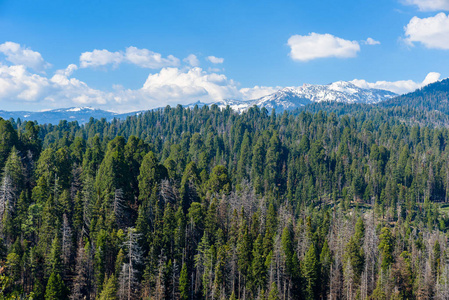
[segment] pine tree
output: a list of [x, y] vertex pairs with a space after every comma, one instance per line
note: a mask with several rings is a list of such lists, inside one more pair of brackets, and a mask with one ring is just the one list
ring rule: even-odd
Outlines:
[[280, 156], [281, 148], [278, 134], [276, 131], [272, 134], [266, 154], [265, 171], [265, 179], [268, 184], [276, 190], [280, 187], [277, 186], [280, 184], [279, 180], [280, 176], [279, 172]]
[[46, 289], [45, 294], [45, 300], [61, 300], [66, 299], [66, 295], [67, 293], [66, 288], [62, 280], [60, 275], [54, 272], [52, 272], [49, 278]]
[[109, 278], [105, 278], [105, 282], [103, 285], [103, 289], [98, 299], [101, 300], [113, 300], [117, 299], [117, 282], [115, 277], [113, 273]]
[[280, 300], [279, 295], [278, 289], [276, 284], [274, 281], [271, 286], [270, 291], [268, 296], [268, 300]]
[[159, 184], [161, 180], [168, 177], [168, 173], [165, 167], [159, 163], [154, 153], [150, 151], [143, 159], [142, 163], [140, 167], [140, 173], [138, 177], [139, 186], [139, 197], [141, 201], [145, 201], [149, 200], [155, 186], [155, 185]]
[[259, 234], [254, 244], [253, 249], [252, 272], [252, 277], [254, 282], [254, 286], [255, 290], [262, 289], [265, 287], [266, 274], [265, 263], [265, 258], [263, 254], [262, 236]]
[[98, 174], [96, 177], [95, 187], [100, 197], [101, 203], [98, 204], [101, 206], [96, 208], [105, 207], [102, 209], [108, 209], [112, 208], [112, 203], [115, 191], [118, 189], [123, 189], [124, 196], [128, 195], [129, 189], [129, 175], [127, 165], [124, 158], [124, 150], [125, 142], [123, 137], [116, 137], [115, 139], [108, 143], [108, 150], [104, 158], [99, 167]]
[[391, 232], [389, 228], [388, 227], [384, 227], [381, 231], [381, 235], [379, 237], [380, 241], [378, 246], [381, 256], [382, 259], [381, 266], [383, 270], [387, 270], [390, 265], [392, 264], [394, 259], [392, 254], [394, 249], [393, 246], [393, 237]]
[[263, 174], [265, 159], [265, 146], [263, 136], [259, 136], [258, 140], [253, 148], [252, 161], [251, 175], [251, 179], [254, 184], [254, 186], [256, 193], [261, 193], [263, 190]]
[[234, 291], [233, 291], [229, 299], [230, 300], [237, 300], [236, 296]]
[[188, 272], [186, 263], [183, 263], [179, 280], [179, 299], [184, 300], [188, 300], [189, 298], [189, 283]]
[[327, 240], [325, 240], [321, 251], [320, 258], [320, 281], [319, 279], [320, 285], [320, 290], [322, 297], [322, 298], [326, 298], [327, 293], [329, 288], [329, 279], [332, 260], [331, 254]]
[[3, 169], [5, 162], [7, 159], [12, 148], [16, 145], [18, 145], [18, 138], [17, 133], [10, 122], [3, 119], [0, 119], [0, 170]]
[[318, 274], [319, 276], [318, 269], [319, 265], [318, 264], [318, 260], [316, 256], [316, 250], [314, 244], [312, 243], [307, 252], [305, 256], [302, 268], [302, 275], [305, 281], [305, 288], [304, 290], [306, 299], [315, 299], [316, 293], [316, 288], [319, 281]]
[[230, 180], [228, 176], [228, 171], [225, 166], [219, 165], [215, 167], [214, 167], [210, 176], [210, 178], [207, 184], [207, 190], [218, 194], [230, 192], [231, 188], [231, 184]]
[[245, 179], [249, 179], [248, 169], [249, 163], [251, 159], [250, 136], [248, 132], [248, 131], [245, 130], [245, 132], [242, 143], [240, 149], [240, 157], [237, 166], [237, 173], [236, 175], [239, 181], [241, 181]]
[[58, 274], [62, 274], [62, 257], [61, 246], [60, 241], [58, 237], [55, 237], [52, 242], [49, 254], [47, 258], [47, 266], [48, 274], [53, 273]]

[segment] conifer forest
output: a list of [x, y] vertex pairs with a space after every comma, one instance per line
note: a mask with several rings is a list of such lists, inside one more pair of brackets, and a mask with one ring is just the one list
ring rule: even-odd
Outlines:
[[331, 104], [277, 114], [255, 106], [242, 114], [216, 106], [169, 107], [110, 122], [92, 119], [86, 124], [62, 121], [57, 125], [39, 124], [17, 120], [0, 120], [0, 299], [183, 299], [283, 299], [449, 299], [449, 129], [444, 124], [446, 116], [402, 107], [365, 107], [353, 109], [349, 105]]

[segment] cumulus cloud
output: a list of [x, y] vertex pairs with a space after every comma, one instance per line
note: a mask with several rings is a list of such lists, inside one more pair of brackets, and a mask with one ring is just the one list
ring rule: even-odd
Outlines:
[[26, 67], [31, 68], [37, 71], [42, 71], [47, 68], [51, 66], [49, 63], [45, 62], [40, 53], [24, 47], [17, 43], [11, 42], [6, 42], [0, 45], [0, 53], [4, 54], [6, 60], [16, 65], [22, 65]]
[[34, 101], [48, 93], [51, 86], [46, 78], [36, 74], [29, 73], [24, 65], [7, 66], [0, 64], [0, 99], [8, 100], [9, 99], [18, 99], [27, 102]]
[[54, 75], [50, 78], [29, 72], [24, 65], [7, 66], [0, 63], [0, 103], [9, 104], [13, 98], [16, 105], [21, 102], [25, 103], [28, 109], [34, 106], [35, 108], [54, 107], [61, 107], [82, 104], [105, 104], [113, 100], [112, 94], [90, 88], [87, 84], [77, 79], [67, 77], [76, 69], [75, 65], [69, 65], [66, 69], [56, 71]]
[[190, 54], [190, 55], [183, 59], [183, 61], [189, 64], [190, 66], [195, 67], [199, 66], [200, 64], [200, 63], [196, 55], [192, 54]]
[[373, 39], [373, 38], [370, 37], [368, 38], [364, 41], [364, 44], [369, 45], [377, 45], [382, 44], [378, 41]]
[[198, 67], [183, 69], [169, 67], [163, 68], [158, 72], [149, 75], [143, 86], [137, 89], [125, 89], [120, 86], [115, 86], [113, 91], [107, 92], [89, 87], [86, 83], [76, 78], [71, 77], [72, 73], [77, 69], [76, 65], [70, 65], [64, 69], [58, 70], [50, 77], [31, 73], [24, 65], [8, 66], [0, 64], [0, 102], [5, 107], [13, 99], [16, 106], [21, 102], [26, 103], [27, 109], [34, 109], [65, 107], [76, 105], [94, 105], [117, 111], [127, 111], [143, 109], [149, 109], [166, 105], [187, 104], [197, 101], [210, 102], [230, 98], [241, 99], [243, 94], [250, 94], [250, 91], [240, 92], [237, 83], [222, 74], [208, 72]]
[[206, 59], [210, 62], [214, 64], [222, 64], [224, 62], [224, 58], [214, 57], [216, 56], [208, 56]]
[[177, 68], [164, 68], [158, 73], [149, 75], [143, 86], [142, 91], [156, 98], [168, 101], [176, 101], [176, 103], [186, 104], [192, 102], [192, 100], [202, 100], [209, 101], [235, 97], [239, 96], [236, 83], [232, 80], [228, 79], [224, 74], [209, 73], [198, 67], [196, 67], [184, 72]]
[[111, 52], [105, 49], [101, 50], [96, 49], [90, 52], [85, 52], [80, 55], [80, 65], [82, 68], [103, 66], [110, 65], [116, 66], [122, 63], [131, 63], [143, 68], [157, 69], [169, 66], [179, 66], [180, 60], [172, 55], [167, 56], [167, 58], [163, 58], [161, 54], [145, 49], [141, 49], [131, 46], [124, 51]]
[[289, 38], [288, 43], [291, 49], [290, 55], [293, 60], [302, 61], [304, 62], [319, 58], [333, 57], [344, 58], [355, 57], [360, 50], [360, 44], [356, 41], [350, 41], [328, 34], [318, 34], [313, 32], [306, 36], [300, 35], [294, 35]]
[[422, 19], [415, 16], [410, 21], [407, 26], [404, 27], [406, 39], [405, 37], [405, 41], [411, 45], [416, 42], [422, 43], [425, 47], [430, 48], [438, 49], [449, 50], [449, 15], [442, 13], [435, 15], [437, 16]]
[[449, 9], [449, 0], [404, 0], [403, 3], [407, 5], [412, 5], [416, 6], [422, 11], [439, 11], [443, 10], [448, 11]]
[[411, 92], [424, 86], [437, 81], [440, 79], [441, 74], [434, 72], [430, 72], [422, 82], [415, 82], [412, 80], [404, 80], [391, 82], [389, 81], [379, 81], [371, 83], [364, 80], [355, 79], [350, 81], [355, 85], [361, 88], [365, 88], [380, 89], [387, 90], [399, 94], [403, 94]]
[[180, 62], [178, 58], [174, 57], [173, 55], [169, 55], [167, 58], [163, 58], [161, 54], [153, 52], [147, 49], [140, 49], [131, 46], [127, 48], [124, 57], [127, 62], [131, 63], [144, 68], [156, 69], [169, 66], [178, 66]]
[[[23, 64], [10, 66], [0, 63], [0, 103], [4, 109], [11, 103], [11, 98], [16, 107], [22, 103], [29, 109], [37, 109], [63, 107], [78, 105], [93, 105], [117, 111], [128, 111], [153, 108], [167, 105], [186, 104], [198, 101], [209, 102], [230, 98], [247, 100], [256, 99], [275, 92], [283, 87], [256, 86], [251, 88], [240, 88], [238, 83], [226, 77], [221, 70], [205, 70], [199, 67], [163, 67], [159, 71], [149, 74], [142, 87], [135, 89], [126, 89], [116, 84], [110, 92], [94, 89], [84, 82], [72, 76], [79, 66], [70, 63], [66, 68], [58, 70], [51, 76], [40, 73], [33, 72]], [[169, 56], [164, 58], [149, 51], [142, 51], [134, 47], [129, 47], [125, 52], [110, 52], [106, 50], [95, 50], [84, 56], [85, 67], [111, 65], [118, 64], [124, 61], [133, 61], [148, 68], [153, 68], [157, 65], [179, 63]], [[391, 82], [381, 81], [371, 83], [364, 80], [352, 80], [354, 84], [364, 88], [377, 88], [389, 90], [398, 93], [408, 92], [427, 84], [437, 81], [440, 77], [440, 73], [429, 73], [423, 82], [417, 83], [411, 80]], [[197, 64], [198, 57], [190, 55], [184, 60], [191, 65]]]
[[80, 59], [80, 65], [82, 68], [103, 66], [111, 64], [116, 66], [123, 61], [123, 54], [119, 52], [111, 52], [105, 49], [101, 50], [96, 49], [91, 52], [85, 52], [81, 54]]

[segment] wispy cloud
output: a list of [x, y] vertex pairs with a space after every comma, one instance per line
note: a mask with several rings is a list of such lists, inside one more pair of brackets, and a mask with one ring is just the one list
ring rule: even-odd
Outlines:
[[379, 45], [382, 44], [378, 41], [373, 39], [373, 38], [370, 37], [366, 39], [363, 43], [367, 45]]
[[216, 56], [208, 56], [206, 59], [210, 62], [214, 64], [222, 64], [224, 62], [224, 58], [214, 57]]
[[199, 60], [196, 55], [192, 54], [190, 54], [190, 55], [183, 59], [183, 61], [189, 64], [190, 66], [195, 67], [199, 66], [200, 64]]
[[180, 64], [180, 60], [172, 55], [163, 58], [161, 54], [145, 49], [141, 49], [131, 46], [124, 51], [111, 52], [105, 49], [101, 50], [96, 49], [90, 52], [85, 52], [80, 55], [80, 65], [82, 68], [93, 67], [97, 67], [109, 65], [117, 66], [122, 63], [128, 63], [136, 65], [143, 68], [156, 69], [171, 66], [177, 66]]
[[404, 0], [403, 3], [407, 5], [412, 5], [416, 6], [422, 11], [443, 11], [441, 10], [448, 11], [449, 9], [449, 0]]

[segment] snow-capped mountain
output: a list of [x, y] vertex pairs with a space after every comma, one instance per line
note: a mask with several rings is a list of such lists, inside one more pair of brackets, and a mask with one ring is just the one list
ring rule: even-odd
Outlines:
[[130, 115], [134, 115], [140, 112], [134, 112], [122, 114], [89, 107], [72, 107], [70, 108], [57, 109], [37, 112], [23, 111], [6, 111], [0, 110], [0, 117], [4, 119], [8, 119], [12, 118], [16, 121], [19, 117], [23, 121], [36, 121], [40, 124], [50, 123], [53, 124], [58, 124], [60, 120], [66, 120], [69, 122], [74, 121], [78, 121], [79, 124], [87, 123], [91, 117], [98, 119], [105, 118], [108, 122], [114, 118], [123, 119]]
[[[397, 95], [389, 91], [374, 89], [362, 89], [349, 82], [341, 81], [325, 85], [317, 85], [305, 84], [299, 87], [286, 87], [276, 92], [257, 99], [243, 101], [231, 99], [223, 100], [211, 103], [205, 103], [199, 102], [188, 105], [190, 107], [217, 104], [220, 108], [224, 108], [229, 105], [234, 111], [243, 112], [255, 105], [260, 107], [264, 107], [270, 111], [274, 108], [276, 112], [281, 112], [285, 110], [292, 110], [305, 105], [316, 102], [331, 101], [350, 103], [366, 103], [371, 104], [380, 102], [394, 97]], [[91, 117], [98, 119], [105, 118], [108, 122], [114, 118], [124, 119], [128, 116], [139, 114], [141, 111], [120, 114], [90, 107], [72, 107], [70, 108], [58, 109], [38, 112], [18, 111], [10, 112], [0, 110], [0, 117], [4, 119], [16, 119], [36, 121], [40, 124], [50, 123], [53, 124], [58, 124], [60, 120], [77, 121], [81, 124], [88, 122]]]
[[222, 108], [228, 105], [233, 109], [240, 112], [245, 111], [250, 107], [255, 106], [264, 107], [270, 110], [274, 108], [276, 112], [281, 112], [285, 110], [290, 110], [315, 102], [333, 101], [347, 103], [359, 103], [374, 104], [397, 96], [396, 94], [385, 90], [373, 89], [364, 89], [356, 86], [349, 82], [343, 81], [340, 81], [325, 85], [317, 85], [305, 84], [299, 87], [286, 87], [272, 94], [257, 99], [244, 101], [238, 100], [224, 100], [211, 103], [210, 104], [215, 104]]

